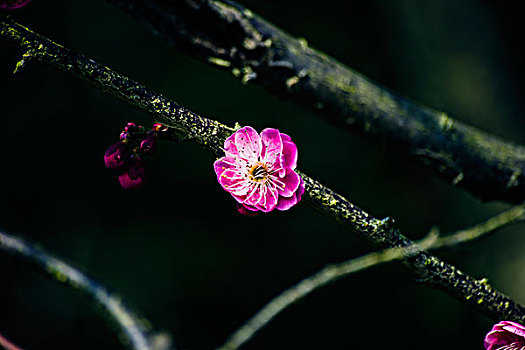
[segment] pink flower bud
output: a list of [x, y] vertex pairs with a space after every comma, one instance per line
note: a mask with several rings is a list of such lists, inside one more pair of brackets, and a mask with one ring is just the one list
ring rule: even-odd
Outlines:
[[136, 125], [135, 123], [129, 122], [131, 123], [127, 123], [127, 125], [124, 129], [124, 131], [128, 133], [132, 133], [142, 131], [143, 127], [144, 126]]
[[152, 129], [153, 131], [158, 132], [164, 132], [168, 130], [168, 127], [164, 125], [159, 123], [155, 123]]
[[127, 139], [128, 135], [129, 135], [128, 133], [124, 131], [124, 132], [121, 133], [119, 137], [120, 141], [122, 141], [126, 139]]
[[104, 158], [105, 163], [106, 167], [114, 169], [116, 168], [120, 168], [126, 163], [128, 155], [127, 145], [122, 142], [118, 143], [110, 146], [105, 153]]
[[145, 181], [145, 164], [141, 158], [135, 158], [130, 160], [129, 164], [119, 176], [119, 181], [121, 185], [124, 189], [135, 189], [141, 187]]
[[147, 136], [144, 138], [140, 144], [140, 150], [141, 150], [143, 154], [148, 155], [152, 154], [156, 150], [157, 140], [157, 136], [156, 134], [152, 132], [148, 132]]

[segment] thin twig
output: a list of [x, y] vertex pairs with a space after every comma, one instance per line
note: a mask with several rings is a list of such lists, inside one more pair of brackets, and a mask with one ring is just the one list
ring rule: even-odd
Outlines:
[[89, 296], [109, 318], [110, 323], [117, 326], [125, 344], [135, 350], [164, 350], [171, 349], [171, 339], [166, 333], [155, 333], [149, 321], [132, 310], [130, 306], [126, 304], [118, 294], [106, 287], [101, 283], [75, 267], [45, 251], [34, 244], [16, 236], [0, 232], [0, 252], [9, 254], [13, 259], [24, 263], [36, 270]]
[[508, 225], [525, 221], [525, 206], [521, 205], [512, 208], [491, 218], [486, 221], [468, 229], [462, 230], [444, 237], [439, 237], [437, 230], [433, 228], [425, 238], [407, 247], [399, 248], [390, 248], [375, 252], [337, 264], [329, 265], [320, 271], [309, 277], [304, 279], [294, 286], [284, 291], [268, 303], [229, 337], [228, 340], [217, 350], [236, 350], [247, 342], [261, 329], [280, 313], [293, 304], [318, 289], [341, 278], [377, 265], [404, 258], [422, 250], [431, 250], [445, 247], [449, 247], [472, 241]]
[[[153, 115], [155, 119], [178, 131], [182, 137], [196, 142], [220, 155], [224, 139], [239, 127], [230, 127], [213, 120], [202, 117], [148, 88], [117, 72], [86, 57], [75, 53], [33, 32], [0, 13], [0, 37], [13, 43], [26, 53], [30, 52], [32, 59], [66, 72], [74, 73], [104, 91], [118, 97], [134, 106]], [[455, 267], [424, 251], [421, 251], [403, 260], [403, 264], [413, 271], [418, 279], [428, 286], [442, 290], [466, 304], [494, 319], [505, 319], [525, 323], [525, 308], [497, 290], [483, 280], [478, 280], [464, 273]], [[297, 171], [305, 182], [305, 198], [316, 208], [344, 224], [351, 230], [371, 242], [383, 248], [411, 246], [413, 242], [399, 232], [394, 226], [394, 220], [387, 218], [383, 220], [376, 218], [353, 204], [345, 198], [302, 172]]]
[[309, 109], [316, 114], [346, 129], [366, 135], [376, 144], [384, 144], [389, 150], [393, 148], [432, 169], [449, 183], [463, 189], [484, 200], [503, 200], [516, 204], [522, 203], [525, 199], [525, 148], [511, 143], [457, 120], [444, 113], [413, 102], [372, 81], [342, 64], [329, 56], [309, 47], [304, 38], [294, 38], [246, 8], [230, 0], [171, 1], [159, 0], [108, 0], [146, 25], [177, 49], [219, 69], [231, 71], [242, 83], [252, 82], [261, 85], [274, 94], [291, 100]]

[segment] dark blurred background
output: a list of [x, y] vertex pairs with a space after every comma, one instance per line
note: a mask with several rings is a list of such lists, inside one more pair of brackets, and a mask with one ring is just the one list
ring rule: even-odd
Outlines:
[[[0, 167], [0, 230], [33, 239], [46, 249], [82, 267], [115, 288], [158, 328], [173, 334], [177, 348], [210, 349], [220, 345], [229, 334], [279, 292], [327, 265], [362, 255], [374, 248], [304, 202], [288, 212], [246, 218], [237, 214], [232, 198], [216, 183], [212, 154], [194, 144], [162, 144], [148, 163], [149, 183], [139, 191], [121, 190], [115, 172], [104, 168], [103, 154], [128, 120], [151, 126], [151, 117], [71, 76], [37, 64], [30, 64], [19, 76], [11, 75], [20, 56], [15, 48], [0, 41], [1, 130]], [[422, 238], [434, 224], [446, 232], [470, 226], [508, 207], [502, 203], [483, 203], [464, 192], [438, 181], [430, 171], [382, 148], [328, 124], [303, 109], [273, 97], [257, 86], [241, 85], [235, 77], [177, 53], [140, 24], [104, 1], [34, 1], [26, 8], [11, 14], [30, 28], [130, 76], [199, 113], [232, 125], [235, 121], [261, 129], [272, 126], [290, 134], [300, 149], [299, 167], [377, 217], [391, 216], [410, 238]], [[464, 121], [514, 141], [525, 144], [523, 52], [522, 15], [510, 2], [437, 0], [304, 1], [243, 0], [244, 6], [371, 78], [412, 99], [447, 112]], [[418, 285], [410, 272], [398, 264], [387, 264], [346, 278], [318, 291], [287, 310], [246, 345], [245, 349], [348, 349], [356, 347], [418, 349], [481, 349], [484, 336], [494, 322], [444, 293]], [[26, 349], [115, 349], [123, 347], [101, 317], [84, 297], [2, 256], [0, 260], [0, 333]], [[524, 226], [517, 225], [463, 248], [436, 253], [475, 277], [484, 277], [518, 302], [525, 303], [525, 247]]]

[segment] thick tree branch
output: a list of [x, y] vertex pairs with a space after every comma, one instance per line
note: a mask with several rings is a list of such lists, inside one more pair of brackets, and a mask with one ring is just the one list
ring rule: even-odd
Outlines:
[[427, 237], [409, 246], [401, 248], [389, 248], [340, 263], [327, 266], [315, 274], [304, 279], [292, 287], [284, 291], [269, 302], [250, 319], [231, 335], [228, 339], [218, 350], [236, 350], [247, 342], [261, 329], [284, 310], [316, 290], [339, 279], [374, 266], [401, 259], [423, 250], [432, 250], [445, 247], [449, 247], [471, 242], [508, 225], [525, 221], [525, 205], [520, 205], [512, 208], [489, 219], [473, 227], [465, 229], [443, 237], [439, 237], [437, 230], [433, 228]]
[[[84, 56], [79, 55], [31, 31], [0, 13], [0, 37], [13, 43], [23, 50], [26, 56], [63, 71], [73, 73], [92, 83], [99, 88], [153, 115], [155, 119], [177, 130], [184, 137], [200, 144], [220, 155], [224, 139], [236, 129], [197, 115], [154, 91]], [[404, 264], [414, 272], [419, 280], [429, 286], [443, 290], [468, 305], [494, 319], [504, 319], [525, 322], [525, 308], [496, 290], [484, 280], [477, 280], [463, 273], [455, 267], [424, 251], [422, 251], [404, 260]], [[375, 244], [385, 248], [410, 246], [414, 243], [401, 234], [393, 225], [393, 220], [388, 218], [383, 220], [375, 218], [368, 213], [355, 206], [343, 197], [303, 173], [299, 173], [305, 181], [305, 198], [318, 209], [346, 225], [349, 229]]]
[[199, 0], [172, 1], [162, 0], [108, 0], [148, 25], [157, 34], [163, 37], [173, 46], [189, 55], [222, 69], [229, 70], [244, 83], [252, 81], [265, 87], [271, 92], [289, 99], [308, 108], [323, 117], [343, 127], [365, 135], [389, 148], [394, 148], [431, 168], [452, 185], [462, 188], [483, 200], [502, 200], [517, 204], [525, 201], [525, 148], [510, 143], [452, 118], [445, 113], [414, 103], [373, 82], [330, 57], [309, 47], [304, 39], [294, 38], [233, 1]]
[[42, 273], [83, 293], [90, 297], [107, 316], [112, 325], [116, 325], [124, 343], [132, 349], [137, 350], [167, 350], [171, 348], [171, 339], [166, 333], [154, 333], [148, 320], [140, 316], [127, 305], [118, 294], [108, 288], [93, 278], [87, 275], [79, 269], [48, 253], [36, 245], [18, 237], [0, 232], [0, 252], [10, 255], [15, 261], [19, 261]]

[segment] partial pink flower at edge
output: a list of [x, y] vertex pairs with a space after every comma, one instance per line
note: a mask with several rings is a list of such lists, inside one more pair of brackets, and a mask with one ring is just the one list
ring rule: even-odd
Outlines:
[[499, 349], [504, 350], [515, 350], [525, 349], [525, 327], [518, 323], [510, 321], [501, 321], [493, 326], [492, 330], [485, 336], [484, 345], [486, 350], [495, 350]]
[[27, 5], [32, 1], [30, 0], [0, 0], [0, 9], [10, 10], [14, 10], [19, 9]]
[[253, 128], [248, 126], [240, 129], [230, 136], [224, 143], [225, 155], [214, 163], [214, 167], [218, 181], [224, 189], [232, 195], [243, 208], [249, 211], [259, 211], [268, 212], [275, 209], [282, 210], [287, 210], [299, 202], [304, 191], [304, 181], [295, 171], [297, 164], [297, 148], [289, 136], [272, 128], [264, 129], [259, 135]]

